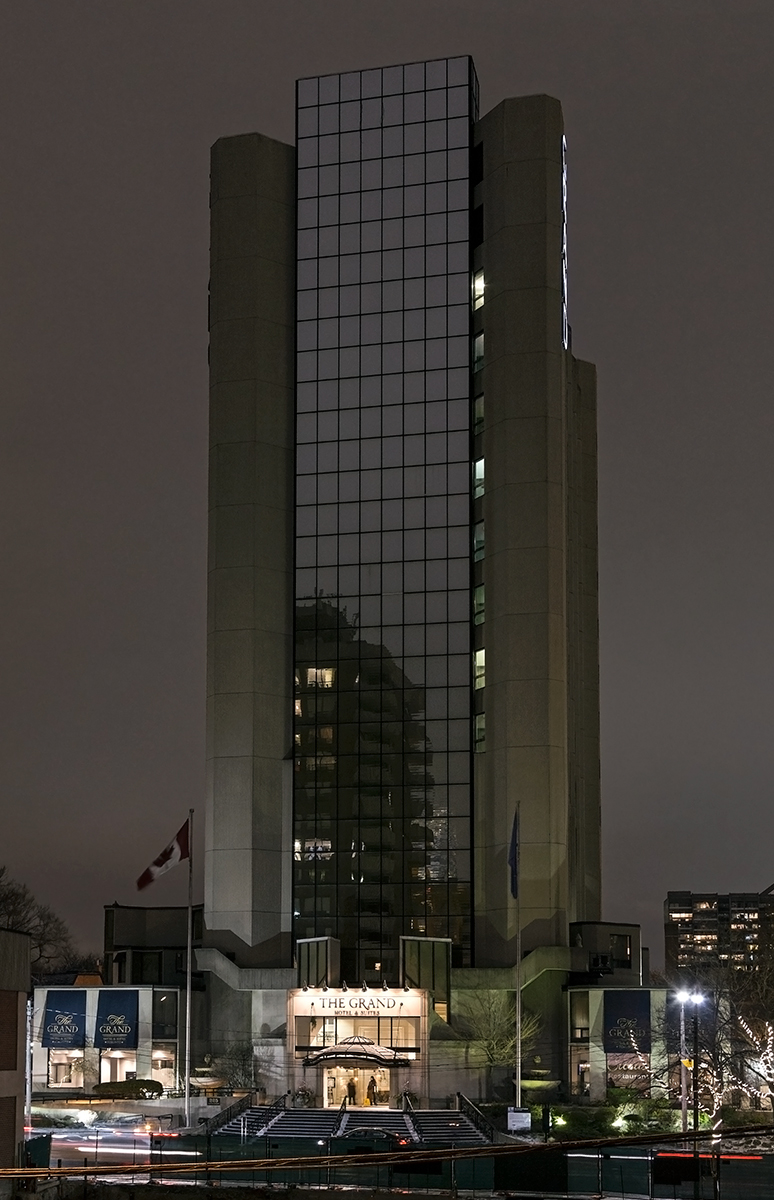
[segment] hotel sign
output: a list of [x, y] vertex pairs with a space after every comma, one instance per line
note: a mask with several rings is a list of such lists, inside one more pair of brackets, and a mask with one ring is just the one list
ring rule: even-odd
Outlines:
[[419, 1017], [424, 1014], [425, 993], [418, 990], [391, 989], [386, 991], [380, 988], [369, 989], [365, 992], [359, 989], [310, 988], [306, 991], [298, 990], [291, 993], [294, 1016], [336, 1017]]

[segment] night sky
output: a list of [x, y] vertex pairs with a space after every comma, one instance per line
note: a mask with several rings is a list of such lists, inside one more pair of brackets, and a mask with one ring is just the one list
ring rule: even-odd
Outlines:
[[[137, 903], [134, 879], [172, 837], [192, 804], [203, 821], [207, 409], [208, 155], [216, 137], [256, 130], [291, 142], [295, 77], [463, 53], [475, 56], [484, 113], [506, 96], [547, 92], [563, 102], [569, 150], [569, 280], [574, 352], [598, 365], [599, 387], [604, 880], [604, 918], [642, 922], [656, 962], [662, 962], [661, 904], [668, 889], [758, 890], [774, 882], [772, 839], [774, 612], [772, 347], [774, 16], [771, 0], [323, 0], [30, 0], [0, 6], [0, 294], [0, 516], [3, 548], [0, 593], [0, 790], [3, 820], [0, 860], [67, 920], [85, 949], [100, 947], [103, 903]], [[153, 903], [185, 903], [186, 872], [178, 869], [143, 894]]]

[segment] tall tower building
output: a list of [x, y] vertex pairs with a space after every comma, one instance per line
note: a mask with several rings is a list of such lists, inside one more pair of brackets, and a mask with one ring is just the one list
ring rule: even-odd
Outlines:
[[567, 313], [566, 164], [561, 105], [545, 95], [506, 100], [479, 119], [477, 81], [471, 58], [461, 57], [300, 80], [297, 89], [297, 146], [290, 147], [256, 133], [219, 140], [212, 158], [211, 389], [211, 496], [205, 940], [244, 967], [288, 968], [309, 938], [337, 943], [344, 979], [397, 983], [402, 973], [401, 938], [449, 943], [454, 967], [511, 967], [537, 946], [568, 946], [568, 924], [600, 919], [595, 371], [571, 355]]

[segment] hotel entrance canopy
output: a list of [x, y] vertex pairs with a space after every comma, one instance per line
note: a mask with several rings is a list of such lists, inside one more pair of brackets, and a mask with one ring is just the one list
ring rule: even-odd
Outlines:
[[309, 1055], [304, 1060], [304, 1066], [323, 1064], [338, 1065], [346, 1065], [358, 1062], [366, 1062], [383, 1067], [395, 1066], [410, 1067], [411, 1061], [394, 1049], [378, 1045], [370, 1039], [360, 1036], [354, 1036], [343, 1040], [338, 1044]]

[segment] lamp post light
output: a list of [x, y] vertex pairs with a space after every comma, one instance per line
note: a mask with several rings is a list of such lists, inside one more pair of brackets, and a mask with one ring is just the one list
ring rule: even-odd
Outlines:
[[698, 1132], [698, 1101], [699, 1097], [698, 1076], [698, 1007], [705, 999], [700, 993], [681, 990], [675, 994], [680, 1006], [680, 1048], [682, 1132], [686, 1135], [688, 1127], [687, 1049], [685, 1023], [685, 1006], [690, 1002], [693, 1006], [693, 1053], [692, 1076], [693, 1118], [694, 1133]]

